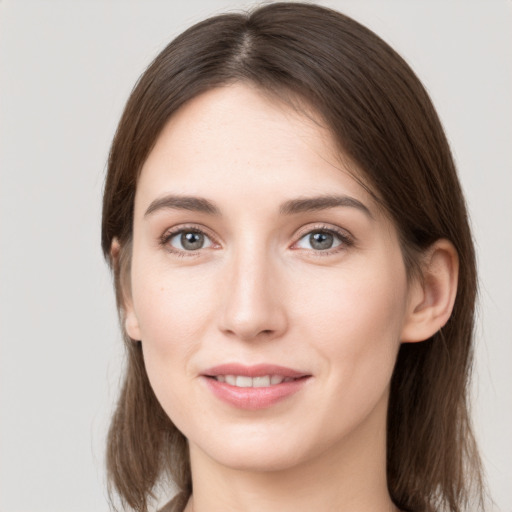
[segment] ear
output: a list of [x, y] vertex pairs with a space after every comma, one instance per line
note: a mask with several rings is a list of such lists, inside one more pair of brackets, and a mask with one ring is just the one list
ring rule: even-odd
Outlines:
[[402, 332], [401, 342], [417, 342], [427, 340], [443, 327], [451, 315], [457, 292], [459, 261], [456, 249], [451, 242], [445, 239], [440, 239], [435, 242], [426, 252], [422, 261], [421, 270], [421, 276], [417, 278], [411, 283], [407, 315]]
[[118, 303], [122, 311], [121, 317], [124, 325], [125, 331], [132, 340], [141, 340], [139, 324], [134, 310], [131, 289], [131, 280], [130, 276], [131, 264], [131, 244], [127, 247], [122, 247], [118, 239], [114, 238], [111, 245], [110, 252], [111, 263], [114, 270], [116, 291]]

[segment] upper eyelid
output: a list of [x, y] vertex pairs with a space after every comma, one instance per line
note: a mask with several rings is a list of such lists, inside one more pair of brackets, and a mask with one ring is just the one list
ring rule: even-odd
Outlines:
[[298, 241], [306, 235], [312, 232], [317, 231], [325, 231], [333, 233], [345, 238], [352, 240], [354, 240], [354, 237], [351, 232], [346, 229], [336, 226], [330, 224], [322, 223], [311, 225], [300, 229], [296, 236]]
[[165, 230], [160, 238], [169, 238], [183, 232], [189, 231], [193, 232], [194, 231], [199, 232], [203, 234], [216, 241], [220, 237], [218, 237], [209, 229], [204, 226], [196, 224], [191, 223], [169, 228]]

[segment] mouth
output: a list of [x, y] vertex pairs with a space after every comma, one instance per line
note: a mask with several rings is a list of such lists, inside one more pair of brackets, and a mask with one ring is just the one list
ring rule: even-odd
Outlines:
[[[216, 380], [217, 382], [226, 383], [232, 386], [243, 388], [254, 387], [254, 388], [275, 386], [284, 382], [291, 382], [298, 379], [290, 377], [286, 377], [282, 375], [269, 375], [253, 377], [242, 375], [227, 375], [206, 376]], [[305, 376], [298, 378], [307, 378]]]
[[240, 409], [247, 409], [251, 410], [267, 408], [293, 395], [302, 389], [313, 375], [281, 366], [263, 364], [254, 366], [248, 366], [237, 364], [225, 364], [208, 369], [201, 375], [214, 395], [230, 405]]

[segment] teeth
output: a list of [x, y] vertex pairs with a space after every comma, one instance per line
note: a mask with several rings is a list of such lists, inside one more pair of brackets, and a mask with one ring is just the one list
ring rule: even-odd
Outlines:
[[238, 387], [252, 387], [252, 379], [251, 377], [243, 376], [237, 376], [235, 386]]
[[260, 376], [252, 378], [247, 376], [225, 375], [220, 375], [213, 377], [219, 382], [226, 383], [233, 386], [240, 387], [267, 387], [279, 384], [283, 382], [290, 382], [294, 380], [293, 378], [280, 376], [281, 375], [274, 375]]
[[271, 377], [269, 376], [261, 376], [259, 377], [254, 377], [252, 380], [252, 386], [255, 387], [269, 387], [271, 383]]
[[277, 375], [272, 375], [270, 379], [270, 384], [273, 385], [280, 384], [284, 379], [284, 377]]

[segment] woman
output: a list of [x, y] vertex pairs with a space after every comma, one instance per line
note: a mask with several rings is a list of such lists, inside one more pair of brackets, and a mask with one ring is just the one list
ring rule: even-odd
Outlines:
[[102, 248], [114, 271], [117, 300], [129, 358], [124, 384], [110, 430], [107, 460], [111, 482], [127, 506], [145, 512], [158, 484], [168, 493], [170, 480], [178, 486], [178, 496], [163, 509], [201, 512], [213, 510], [351, 510], [458, 511], [482, 507], [480, 465], [469, 422], [466, 391], [471, 364], [476, 277], [474, 252], [463, 198], [446, 138], [426, 92], [405, 62], [372, 32], [339, 13], [314, 5], [277, 2], [248, 13], [218, 16], [197, 24], [170, 43], [144, 73], [130, 97], [112, 145], [103, 204]]

